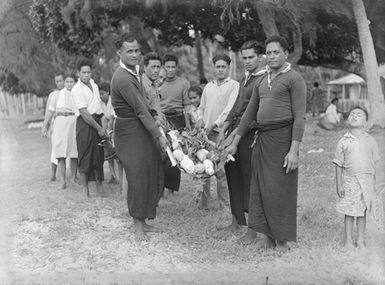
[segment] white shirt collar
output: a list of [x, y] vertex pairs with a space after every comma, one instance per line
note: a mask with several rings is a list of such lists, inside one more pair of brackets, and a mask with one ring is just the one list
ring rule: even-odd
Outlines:
[[119, 63], [120, 66], [127, 71], [133, 75], [140, 81], [140, 77], [139, 70], [140, 69], [139, 65], [136, 65], [135, 67], [136, 73], [134, 73], [131, 69], [127, 68], [125, 64], [120, 60]]

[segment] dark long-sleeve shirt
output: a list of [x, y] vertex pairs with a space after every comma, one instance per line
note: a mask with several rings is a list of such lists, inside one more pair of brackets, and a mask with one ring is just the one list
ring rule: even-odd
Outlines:
[[160, 131], [156, 125], [154, 120], [149, 111], [149, 107], [146, 102], [142, 92], [145, 92], [140, 83], [134, 75], [120, 67], [115, 72], [111, 82], [111, 102], [118, 117], [125, 118], [138, 118], [149, 132], [156, 138], [161, 136]]
[[246, 134], [252, 121], [256, 120], [258, 124], [265, 125], [289, 119], [294, 119], [292, 134], [292, 140], [301, 141], [304, 132], [306, 104], [306, 87], [305, 82], [301, 75], [291, 69], [288, 71], [277, 75], [270, 83], [271, 89], [268, 85], [268, 76], [264, 75], [260, 83], [255, 85], [251, 99], [239, 125], [238, 134], [242, 136]]
[[245, 84], [245, 76], [240, 83], [240, 87], [238, 96], [235, 102], [233, 107], [227, 117], [225, 121], [227, 121], [231, 124], [235, 123], [236, 124], [232, 127], [235, 128], [238, 124], [240, 119], [244, 113], [247, 107], [251, 97], [255, 83], [256, 83], [258, 78], [261, 78], [262, 75], [251, 75], [249, 79], [248, 79]]

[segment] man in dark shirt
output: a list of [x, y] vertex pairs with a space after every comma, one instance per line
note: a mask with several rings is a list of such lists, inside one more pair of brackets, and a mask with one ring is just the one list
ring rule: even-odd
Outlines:
[[156, 231], [156, 228], [147, 224], [145, 219], [154, 219], [156, 216], [156, 209], [161, 194], [163, 190], [163, 171], [161, 155], [159, 145], [164, 151], [167, 146], [167, 139], [162, 135], [149, 110], [149, 106], [143, 93], [144, 92], [140, 79], [139, 69], [140, 47], [136, 39], [131, 34], [123, 34], [116, 42], [117, 53], [120, 59], [119, 66], [112, 77], [111, 86], [111, 101], [117, 116], [115, 126], [115, 143], [117, 156], [121, 161], [125, 170], [128, 185], [127, 200], [129, 214], [133, 217], [135, 232], [135, 240], [140, 241], [148, 240], [147, 232], [152, 231]]
[[[247, 41], [242, 46], [240, 50], [245, 69], [245, 75], [240, 82], [240, 87], [237, 99], [233, 107], [219, 132], [218, 141], [223, 147], [229, 146], [236, 133], [239, 122], [249, 102], [255, 84], [258, 78], [266, 72], [265, 68], [266, 62], [264, 55], [264, 48], [255, 41]], [[238, 230], [240, 225], [246, 225], [245, 211], [248, 210], [249, 199], [250, 179], [251, 173], [250, 169], [251, 163], [251, 145], [254, 137], [254, 133], [251, 129], [248, 134], [241, 140], [233, 162], [228, 162], [225, 166], [226, 175], [229, 192], [231, 210], [232, 214], [232, 221], [231, 225], [225, 228], [227, 230]]]
[[252, 152], [250, 193], [248, 223], [248, 233], [239, 241], [248, 243], [256, 241], [257, 232], [262, 233], [264, 238], [257, 242], [257, 247], [262, 248], [276, 247], [280, 250], [287, 250], [287, 241], [296, 241], [296, 215], [297, 203], [299, 146], [304, 132], [306, 104], [306, 86], [303, 77], [292, 69], [290, 64], [286, 62], [288, 55], [288, 45], [286, 40], [279, 36], [274, 36], [266, 40], [266, 51], [268, 66], [266, 74], [261, 77], [256, 84], [251, 99], [238, 127], [237, 133], [232, 143], [227, 149], [228, 153], [235, 154], [240, 139], [247, 134], [254, 119], [257, 123], [256, 127], [258, 132]]

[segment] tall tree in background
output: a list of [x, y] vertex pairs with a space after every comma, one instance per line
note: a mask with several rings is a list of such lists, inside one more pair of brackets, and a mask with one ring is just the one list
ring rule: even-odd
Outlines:
[[378, 70], [378, 65], [372, 37], [369, 27], [369, 23], [364, 5], [363, 0], [352, 0], [354, 15], [357, 25], [365, 69], [367, 75], [366, 78], [369, 99], [371, 111], [371, 122], [376, 125], [383, 127], [385, 127], [385, 111], [384, 96], [381, 89], [380, 78]]

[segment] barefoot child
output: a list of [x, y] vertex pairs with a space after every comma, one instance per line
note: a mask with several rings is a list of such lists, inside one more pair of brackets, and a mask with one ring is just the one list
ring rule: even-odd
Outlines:
[[365, 238], [366, 214], [368, 213], [375, 221], [377, 225], [382, 222], [383, 226], [383, 217], [378, 216], [374, 210], [378, 201], [375, 197], [375, 184], [379, 158], [378, 146], [374, 138], [365, 131], [367, 125], [368, 115], [367, 111], [359, 107], [354, 107], [350, 112], [347, 122], [348, 132], [342, 137], [338, 143], [333, 162], [336, 166], [336, 183], [339, 200], [336, 206], [337, 211], [345, 215], [345, 238], [344, 245], [350, 247], [355, 245], [352, 235], [354, 223], [354, 218], [356, 217], [357, 230], [358, 234], [356, 242], [356, 245], [361, 248], [365, 246]]

